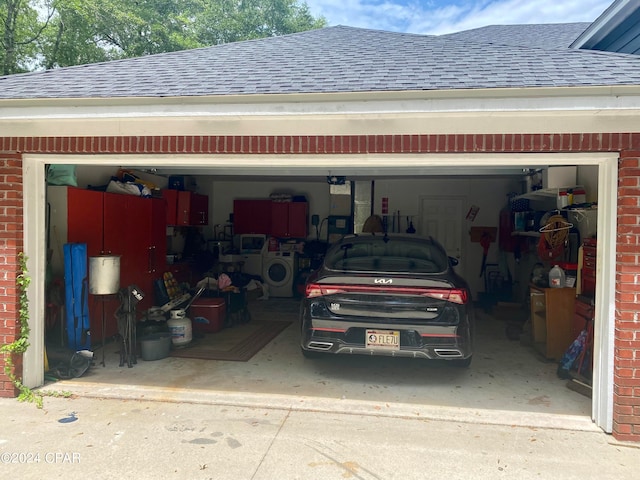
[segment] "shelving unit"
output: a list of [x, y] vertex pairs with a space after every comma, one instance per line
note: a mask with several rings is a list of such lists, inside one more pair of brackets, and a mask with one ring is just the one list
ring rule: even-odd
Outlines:
[[584, 189], [584, 186], [580, 185], [572, 185], [574, 186], [557, 187], [553, 188], [541, 189], [530, 192], [516, 196], [512, 200], [528, 199], [529, 200], [542, 200], [556, 198], [558, 197], [560, 192], [564, 190], [571, 189], [575, 190], [580, 189]]

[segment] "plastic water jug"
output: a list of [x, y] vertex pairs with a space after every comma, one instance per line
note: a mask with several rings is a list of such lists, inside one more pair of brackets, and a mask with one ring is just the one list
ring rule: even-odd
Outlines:
[[552, 288], [561, 288], [565, 287], [565, 273], [563, 269], [556, 264], [549, 272], [549, 286]]

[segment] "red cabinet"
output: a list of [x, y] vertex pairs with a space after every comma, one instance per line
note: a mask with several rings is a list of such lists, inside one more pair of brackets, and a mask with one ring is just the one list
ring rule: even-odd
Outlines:
[[271, 229], [270, 234], [279, 238], [306, 238], [308, 233], [308, 204], [305, 202], [272, 202], [271, 211]]
[[87, 256], [96, 256], [103, 253], [103, 202], [104, 194], [101, 192], [63, 186], [61, 187], [48, 187], [48, 193], [51, 219], [49, 228], [50, 246], [53, 252], [54, 272], [62, 274], [63, 266], [62, 245], [69, 242], [80, 243], [87, 243]]
[[233, 222], [234, 234], [262, 234], [269, 235], [271, 231], [271, 223], [272, 219], [271, 206], [273, 202], [268, 199], [234, 199], [233, 213], [234, 215]]
[[208, 224], [208, 196], [191, 192], [180, 192], [178, 198], [178, 207], [177, 212], [178, 216], [177, 220], [179, 225], [202, 226]]
[[281, 238], [306, 238], [308, 233], [308, 202], [278, 202], [267, 199], [235, 199], [234, 204], [234, 234], [263, 234]]
[[121, 280], [123, 287], [133, 284], [139, 287], [145, 295], [143, 299], [137, 306], [137, 310], [141, 311], [153, 306], [154, 301], [153, 288], [153, 283], [156, 278], [161, 278], [166, 268], [166, 211], [164, 202], [160, 199], [144, 199], [136, 197], [127, 197], [126, 216], [122, 232], [126, 244], [123, 257], [121, 261]]
[[179, 191], [171, 189], [163, 189], [162, 192], [162, 196], [165, 201], [166, 205], [166, 225], [178, 225], [177, 220], [178, 216], [177, 212], [178, 206], [178, 197]]
[[[135, 284], [145, 293], [145, 298], [136, 306], [139, 312], [153, 305], [153, 280], [162, 276], [166, 261], [166, 209], [164, 200], [87, 190], [73, 187], [48, 187], [47, 198], [49, 209], [49, 247], [51, 251], [51, 264], [53, 275], [64, 276], [63, 244], [68, 243], [87, 243], [87, 256], [108, 255], [120, 255], [120, 288]], [[89, 295], [89, 313], [91, 328], [92, 344], [102, 341], [101, 323], [104, 317], [106, 338], [115, 335], [118, 331], [114, 314], [120, 302], [116, 296], [103, 296]]]
[[162, 195], [166, 203], [166, 225], [189, 226], [197, 226], [208, 225], [208, 196], [188, 191], [182, 191], [167, 189], [162, 191]]

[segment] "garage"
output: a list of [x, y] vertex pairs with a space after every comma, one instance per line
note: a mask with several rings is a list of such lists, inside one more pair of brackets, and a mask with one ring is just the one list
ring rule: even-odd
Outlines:
[[[160, 164], [99, 166], [78, 164], [75, 169], [78, 188], [105, 184], [115, 170], [125, 168], [148, 181], [169, 185], [169, 178], [179, 177], [207, 196], [209, 224], [187, 227], [203, 234], [202, 250], [219, 248], [220, 233], [234, 228], [223, 223], [234, 210], [234, 200], [264, 201], [275, 193], [303, 197], [309, 208], [305, 220], [306, 239], [329, 238], [327, 223], [333, 212], [350, 218], [349, 231], [355, 230], [358, 218], [356, 198], [363, 199], [366, 211], [381, 214], [385, 197], [391, 208], [406, 212], [403, 229], [408, 229], [407, 216], [421, 234], [424, 206], [435, 198], [440, 209], [459, 199], [458, 216], [462, 220], [471, 208], [478, 210], [474, 221], [460, 222], [458, 236], [465, 239], [460, 249], [461, 267], [472, 286], [479, 318], [480, 358], [476, 357], [468, 374], [456, 372], [441, 362], [433, 367], [412, 359], [346, 358], [309, 361], [300, 356], [297, 323], [298, 303], [292, 284], [286, 289], [272, 291], [269, 300], [250, 299], [248, 306], [254, 322], [266, 313], [278, 318], [286, 314], [295, 322], [246, 363], [215, 361], [217, 367], [209, 369], [201, 359], [168, 358], [155, 362], [138, 361], [131, 370], [118, 364], [118, 344], [108, 338], [106, 366], [100, 366], [102, 350], [99, 338], [95, 342], [96, 364], [87, 376], [48, 387], [106, 396], [121, 389], [135, 388], [146, 397], [178, 384], [186, 395], [227, 392], [232, 395], [244, 394], [244, 401], [266, 393], [274, 396], [294, 394], [298, 398], [384, 402], [398, 405], [437, 406], [454, 417], [479, 405], [486, 406], [487, 421], [505, 418], [505, 410], [513, 423], [541, 421], [549, 411], [566, 417], [569, 426], [590, 419], [592, 399], [570, 390], [556, 374], [557, 360], [531, 345], [507, 339], [506, 328], [510, 315], [521, 320], [518, 326], [525, 328], [531, 268], [538, 260], [536, 238], [516, 263], [512, 252], [501, 252], [497, 237], [486, 260], [490, 271], [499, 264], [499, 256], [504, 254], [513, 276], [507, 296], [499, 292], [486, 303], [487, 276], [479, 276], [482, 260], [482, 246], [471, 239], [472, 228], [483, 223], [498, 230], [501, 210], [509, 205], [509, 194], [527, 186], [522, 171], [535, 171], [542, 181], [542, 172], [575, 172], [575, 183], [586, 184], [593, 193], [599, 186], [598, 163], [603, 156], [590, 154], [579, 159], [587, 164], [566, 167], [569, 161], [579, 161], [573, 156], [538, 155], [535, 161], [527, 155], [528, 165], [500, 165], [500, 155], [490, 156], [495, 164], [487, 169], [485, 155], [467, 155], [467, 175], [452, 175], [449, 170], [436, 164], [450, 161], [445, 157], [413, 158], [410, 166], [378, 165], [378, 174], [370, 177], [357, 162], [349, 167], [315, 170], [301, 166], [299, 172], [288, 163], [288, 172], [271, 156], [270, 174], [257, 178], [254, 165], [216, 178], [215, 170], [195, 165], [163, 168]], [[195, 256], [190, 255], [161, 269], [179, 274], [186, 268], [191, 276], [183, 278], [193, 286], [206, 275], [193, 266]], [[232, 242], [218, 252], [218, 260], [224, 264], [243, 254]], [[544, 207], [546, 189], [534, 190], [524, 197], [540, 197]], [[333, 186], [334, 176], [347, 178], [344, 185]], [[331, 211], [336, 204], [349, 206], [347, 211]], [[475, 392], [472, 402], [457, 392]], [[311, 218], [316, 215], [321, 219], [316, 232]], [[554, 162], [554, 166], [536, 165], [536, 161]], [[205, 335], [211, 340], [225, 331]], [[518, 293], [518, 276], [525, 283]], [[171, 248], [171, 226], [166, 244]], [[395, 228], [389, 215], [389, 232]], [[284, 245], [292, 239], [277, 238]], [[65, 233], [64, 225], [54, 235]], [[102, 313], [90, 316], [100, 319]]]
[[[45, 328], [47, 253], [51, 241], [47, 227], [47, 170], [52, 166], [74, 166], [79, 188], [104, 184], [121, 168], [156, 182], [182, 177], [186, 191], [206, 196], [207, 222], [193, 228], [201, 232], [205, 253], [220, 254], [220, 232], [227, 233], [236, 200], [273, 200], [272, 195], [289, 195], [308, 204], [305, 241], [342, 234], [341, 228], [357, 230], [370, 213], [386, 216], [391, 229], [407, 230], [411, 222], [419, 234], [441, 223], [458, 243], [459, 270], [471, 282], [474, 300], [495, 328], [494, 312], [530, 301], [531, 262], [536, 263], [536, 242], [543, 224], [517, 224], [512, 203], [526, 204], [522, 212], [550, 212], [562, 206], [560, 194], [582, 192], [584, 204], [595, 205], [597, 231], [592, 400], [569, 389], [555, 374], [556, 365], [539, 350], [507, 339], [503, 328], [483, 332], [485, 343], [496, 341], [469, 370], [475, 391], [498, 382], [499, 411], [531, 409], [531, 401], [545, 408], [549, 398], [566, 391], [575, 404], [556, 413], [584, 417], [609, 433], [614, 430], [615, 321], [627, 314], [626, 299], [616, 307], [615, 290], [633, 291], [628, 279], [619, 275], [638, 266], [634, 256], [629, 269], [621, 267], [615, 252], [620, 249], [616, 221], [620, 215], [619, 198], [637, 198], [637, 186], [625, 190], [626, 181], [637, 181], [637, 135], [633, 133], [637, 102], [635, 59], [618, 60], [625, 65], [607, 64], [607, 69], [621, 69], [616, 79], [594, 79], [598, 70], [591, 55], [583, 60], [590, 73], [564, 84], [560, 78], [510, 88], [494, 78], [479, 80], [475, 89], [460, 85], [424, 90], [417, 85], [395, 89], [362, 79], [361, 66], [352, 65], [362, 84], [329, 93], [321, 81], [294, 94], [276, 81], [261, 95], [245, 92], [184, 96], [147, 89], [114, 64], [105, 64], [95, 70], [49, 72], [20, 78], [3, 105], [3, 159], [23, 194], [23, 206], [15, 221], [25, 236], [12, 247], [25, 250], [34, 282], [29, 293], [34, 318], [32, 347], [25, 356], [23, 373], [27, 385], [42, 386]], [[406, 40], [391, 34], [339, 27], [299, 35], [316, 48], [320, 37], [352, 52], [373, 39], [391, 52]], [[338, 375], [344, 366], [333, 359], [321, 365], [304, 362], [286, 339], [289, 328], [258, 354], [292, 353], [308, 374]], [[444, 381], [446, 393], [434, 402], [461, 408], [457, 387], [465, 387], [460, 373], [452, 384], [445, 369], [398, 361], [415, 375], [417, 369]], [[474, 235], [485, 230], [496, 233], [488, 248], [485, 265], [511, 276], [509, 294], [501, 297], [480, 273], [484, 248]], [[145, 383], [140, 375], [147, 366], [142, 362], [129, 369], [93, 367], [97, 382], [101, 373], [124, 378], [134, 390]], [[346, 359], [354, 373], [367, 371], [365, 385], [347, 388], [346, 400], [364, 387], [375, 401], [384, 401], [384, 396], [373, 396], [377, 381], [360, 358]], [[405, 391], [385, 372], [390, 401], [421, 404], [426, 391]], [[240, 389], [255, 388], [271, 376], [266, 363], [246, 363], [244, 369], [263, 373], [259, 379], [249, 373]], [[518, 251], [500, 242], [501, 212], [514, 224], [504, 239], [519, 238]], [[176, 377], [172, 392], [200, 383], [193, 373]], [[542, 380], [538, 395], [520, 386], [538, 375]], [[276, 383], [275, 395], [295, 395], [297, 386]], [[475, 56], [456, 44], [477, 68], [487, 60], [484, 54]], [[119, 77], [126, 93], [114, 95], [111, 82], [100, 80]], [[418, 36], [412, 48], [438, 49]], [[340, 72], [332, 70], [322, 79], [333, 85]], [[526, 61], [511, 52], [513, 64], [525, 69]], [[498, 363], [511, 370], [495, 381]], [[482, 403], [490, 410], [495, 398], [489, 393]], [[576, 247], [565, 263], [578, 263]], [[557, 180], [561, 172], [571, 172], [571, 181]], [[376, 371], [394, 368], [375, 360]], [[513, 398], [516, 390], [526, 390], [526, 398]], [[298, 249], [285, 237], [280, 246]], [[432, 66], [416, 66], [426, 77]], [[25, 99], [25, 84], [36, 93]], [[187, 365], [170, 358], [171, 365]], [[52, 73], [62, 75], [51, 83]], [[555, 61], [564, 62], [563, 51]], [[150, 374], [158, 382], [157, 369]]]

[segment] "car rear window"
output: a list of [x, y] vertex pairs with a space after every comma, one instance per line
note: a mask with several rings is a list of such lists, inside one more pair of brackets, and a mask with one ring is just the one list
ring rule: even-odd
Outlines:
[[325, 257], [325, 265], [332, 270], [405, 272], [416, 273], [439, 273], [445, 271], [448, 266], [448, 259], [445, 252], [436, 244], [426, 241], [420, 241], [416, 239], [400, 239], [388, 238], [386, 242], [383, 237], [373, 237], [369, 239], [356, 238], [353, 242], [345, 241], [332, 247]]

